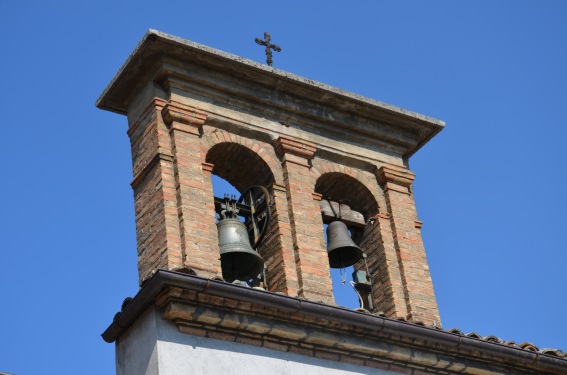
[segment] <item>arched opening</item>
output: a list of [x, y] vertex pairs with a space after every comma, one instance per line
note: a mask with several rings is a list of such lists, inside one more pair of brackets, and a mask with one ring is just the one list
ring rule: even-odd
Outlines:
[[214, 165], [212, 173], [226, 180], [240, 192], [242, 192], [250, 187], [255, 185], [264, 186], [270, 186], [274, 181], [274, 176], [268, 165], [262, 159], [262, 158], [248, 148], [236, 143], [221, 143], [212, 147], [208, 152], [206, 156], [206, 162]]
[[[315, 192], [322, 195], [322, 206], [333, 207], [334, 218], [323, 212], [323, 219], [325, 230], [325, 236], [327, 240], [327, 227], [330, 222], [339, 219], [347, 224], [348, 234], [364, 253], [369, 249], [369, 231], [365, 231], [367, 221], [378, 213], [378, 204], [372, 193], [358, 180], [348, 175], [337, 172], [323, 174], [316, 182]], [[333, 284], [333, 293], [337, 304], [351, 308], [359, 307], [359, 298], [351, 286], [352, 275], [355, 270], [364, 269], [364, 262], [360, 261], [356, 265], [343, 268], [331, 268], [331, 276]], [[347, 218], [345, 214], [340, 212], [341, 207], [351, 210], [351, 217]]]
[[[261, 186], [267, 189], [268, 197], [272, 194], [271, 190], [274, 179], [273, 173], [265, 161], [257, 154], [251, 150], [239, 144], [231, 143], [221, 143], [211, 147], [206, 156], [206, 162], [214, 165], [212, 171], [212, 180], [214, 196], [221, 199], [226, 195], [239, 197], [253, 186]], [[276, 271], [277, 265], [272, 258], [272, 254], [278, 246], [278, 240], [265, 235], [258, 241], [255, 249], [262, 258], [265, 266], [265, 277], [263, 281], [265, 285], [269, 286], [270, 276]], [[270, 215], [263, 226], [264, 231], [276, 225], [272, 223], [274, 215]], [[269, 212], [274, 208], [267, 204], [264, 208]], [[248, 233], [252, 243], [255, 243], [254, 238], [250, 231]], [[223, 268], [223, 275], [227, 281], [232, 281], [226, 275]], [[221, 264], [225, 258], [226, 254], [221, 257]], [[239, 221], [244, 221], [243, 217], [238, 216]], [[220, 228], [218, 232], [224, 232]], [[248, 225], [246, 230], [251, 229]]]

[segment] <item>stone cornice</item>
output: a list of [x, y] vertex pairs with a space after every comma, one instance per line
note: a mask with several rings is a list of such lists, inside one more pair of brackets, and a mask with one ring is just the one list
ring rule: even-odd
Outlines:
[[251, 112], [260, 110], [263, 117], [285, 123], [289, 126], [319, 133], [328, 133], [334, 137], [344, 137], [345, 131], [349, 133], [349, 139], [355, 139], [357, 143], [366, 140], [371, 148], [380, 143], [387, 144], [400, 149], [403, 157], [409, 157], [444, 127], [444, 122], [301, 77], [151, 29], [137, 47], [97, 101], [97, 107], [125, 114], [134, 91], [143, 90], [144, 82], [153, 81], [160, 82], [178, 80], [185, 90], [200, 96], [199, 92], [216, 93], [225, 93], [232, 101], [241, 101], [236, 105], [241, 108], [249, 107]]
[[236, 66], [240, 69], [261, 72], [268, 76], [279, 77], [291, 83], [295, 83], [312, 88], [319, 91], [325, 92], [328, 98], [339, 96], [364, 103], [371, 106], [378, 107], [390, 112], [395, 113], [439, 126], [444, 127], [443, 121], [372, 99], [318, 82], [250, 60], [181, 38], [155, 30], [150, 29], [144, 36], [126, 61], [105, 89], [96, 102], [97, 107], [118, 112], [126, 112], [121, 108], [106, 108], [105, 104], [116, 90], [127, 81], [134, 78], [130, 73], [131, 68], [147, 55], [152, 54], [158, 49], [161, 53], [166, 50], [171, 56], [182, 53], [201, 56], [204, 64], [206, 59], [220, 61], [228, 68]]
[[257, 338], [263, 342], [281, 343], [284, 351], [293, 346], [301, 348], [307, 346], [328, 354], [331, 360], [341, 361], [345, 358], [356, 358], [364, 362], [368, 360], [384, 363], [394, 363], [426, 372], [454, 374], [507, 373], [538, 374], [545, 373], [567, 374], [567, 359], [482, 340], [412, 323], [309, 301], [190, 275], [159, 270], [115, 318], [112, 324], [102, 335], [107, 342], [115, 342], [146, 309], [154, 304], [161, 310], [163, 317], [177, 325], [180, 332], [191, 334], [191, 328], [225, 333], [216, 338], [231, 340], [244, 336]]

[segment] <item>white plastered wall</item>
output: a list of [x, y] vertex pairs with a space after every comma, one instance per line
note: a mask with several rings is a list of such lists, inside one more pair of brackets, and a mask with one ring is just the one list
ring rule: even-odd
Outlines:
[[151, 306], [147, 311], [138, 318], [137, 322], [122, 335], [116, 345], [117, 355], [117, 375], [191, 375], [200, 374], [215, 375], [244, 374], [248, 375], [257, 374], [275, 375], [292, 374], [326, 375], [371, 374], [386, 375], [395, 373], [388, 371], [310, 357], [232, 342], [188, 335], [180, 333], [174, 324], [161, 318]]

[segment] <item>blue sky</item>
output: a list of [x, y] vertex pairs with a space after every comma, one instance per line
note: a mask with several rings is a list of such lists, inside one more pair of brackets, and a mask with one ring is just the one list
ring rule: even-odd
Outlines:
[[0, 93], [0, 157], [2, 162], [0, 225], [0, 370], [20, 374], [114, 374], [114, 346], [99, 338], [124, 298], [137, 292], [136, 245], [127, 123], [125, 117], [95, 109], [95, 100], [147, 30], [153, 28], [251, 59], [264, 62], [263, 50], [253, 42], [267, 30], [283, 51], [274, 55], [274, 67], [446, 121], [446, 128], [409, 161], [416, 175], [415, 196], [443, 326], [548, 347], [567, 350], [567, 303], [565, 295], [567, 204], [566, 184], [567, 94], [567, 1], [492, 1], [358, 1], [354, 6], [342, 1], [278, 2], [189, 1], [175, 2], [68, 1], [36, 2], [0, 0], [0, 34], [2, 83]]

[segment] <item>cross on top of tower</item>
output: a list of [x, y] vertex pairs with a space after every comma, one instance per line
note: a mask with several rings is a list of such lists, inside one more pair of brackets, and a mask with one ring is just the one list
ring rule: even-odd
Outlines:
[[264, 37], [265, 41], [258, 38], [255, 38], [255, 42], [260, 45], [265, 46], [265, 51], [267, 59], [267, 64], [271, 67], [273, 63], [272, 58], [272, 53], [271, 49], [273, 49], [277, 52], [281, 52], [281, 48], [275, 44], [271, 44], [271, 38], [269, 33], [268, 32], [264, 32]]

